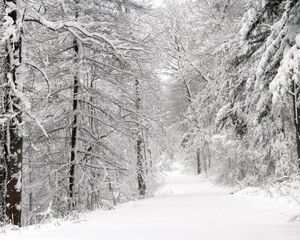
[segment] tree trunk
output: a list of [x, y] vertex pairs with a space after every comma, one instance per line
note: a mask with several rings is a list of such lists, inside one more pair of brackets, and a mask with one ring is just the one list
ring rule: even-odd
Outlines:
[[1, 137], [3, 149], [0, 172], [0, 190], [4, 195], [1, 205], [6, 207], [2, 211], [13, 225], [21, 226], [21, 194], [22, 162], [23, 140], [19, 129], [22, 124], [22, 115], [20, 107], [21, 101], [19, 97], [18, 74], [18, 69], [22, 62], [21, 53], [22, 48], [21, 27], [21, 16], [20, 11], [15, 9], [20, 9], [21, 1], [6, 0], [4, 1], [8, 17], [12, 18], [12, 23], [15, 27], [14, 37], [12, 32], [6, 42], [6, 58], [5, 63], [2, 69], [4, 73], [4, 80], [6, 84], [4, 90], [3, 103], [3, 118], [6, 120], [1, 129]]
[[72, 108], [73, 114], [73, 118], [71, 126], [71, 151], [70, 162], [69, 183], [69, 199], [70, 201], [69, 210], [73, 209], [75, 205], [74, 198], [74, 189], [75, 171], [76, 153], [76, 149], [77, 137], [78, 125], [77, 127], [78, 121], [78, 116], [77, 112], [78, 106], [78, 98], [77, 100], [79, 89], [79, 83], [78, 74], [76, 73], [74, 77], [73, 88], [73, 104]]
[[144, 140], [142, 146], [143, 144], [143, 154], [144, 160], [143, 158], [144, 162], [144, 168], [146, 175], [147, 176], [149, 172], [149, 165], [147, 155], [147, 141], [146, 137], [142, 131], [142, 139]]
[[198, 175], [201, 174], [201, 156], [200, 158], [201, 154], [199, 146], [197, 149], [196, 155], [197, 153], [196, 158], [197, 162], [196, 160], [197, 166], [197, 173]]
[[141, 196], [145, 196], [146, 190], [146, 184], [144, 178], [143, 160], [142, 149], [142, 139], [140, 134], [139, 133], [138, 138], [136, 143], [137, 147], [137, 173], [138, 187], [139, 195]]
[[[144, 177], [143, 155], [142, 148], [143, 141], [142, 140], [142, 133], [140, 129], [140, 126], [137, 126], [137, 138], [136, 142], [137, 158], [137, 173], [138, 191], [140, 196], [145, 196], [146, 190], [146, 185]], [[139, 80], [137, 80], [135, 81], [136, 93], [136, 108], [137, 112], [139, 112], [141, 107], [140, 104], [141, 101], [140, 96], [140, 85]]]
[[[199, 123], [197, 117], [196, 111], [193, 105], [192, 98], [193, 98], [191, 90], [189, 85], [187, 81], [185, 80], [184, 79], [184, 84], [186, 92], [186, 94], [188, 101], [190, 107], [192, 112], [192, 117], [194, 124], [194, 130], [200, 134], [202, 134], [199, 128]], [[200, 174], [201, 172], [201, 150], [199, 146], [198, 146], [196, 150], [196, 168], [197, 174]]]
[[[74, 62], [75, 68], [75, 73], [73, 81], [73, 102], [72, 107], [73, 119], [71, 125], [71, 154], [70, 158], [69, 181], [69, 211], [74, 210], [75, 206], [74, 191], [75, 173], [76, 161], [77, 150], [76, 149], [77, 145], [78, 123], [78, 108], [79, 100], [78, 102], [79, 88], [79, 84], [80, 64], [81, 58], [80, 53], [81, 49], [81, 45], [78, 40], [78, 39], [75, 38], [73, 42], [74, 46], [75, 58]], [[79, 16], [79, 10], [77, 7], [75, 14], [75, 15], [76, 20]], [[80, 4], [80, 0], [76, 0], [76, 4]]]
[[296, 141], [297, 159], [297, 163], [298, 171], [300, 171], [300, 107], [298, 106], [298, 102], [299, 94], [296, 83], [294, 82], [292, 85], [292, 93], [294, 93], [293, 100], [293, 105], [294, 119], [295, 133]]
[[211, 154], [210, 149], [210, 145], [208, 142], [207, 146], [208, 158], [208, 169], [212, 168], [211, 167]]
[[[6, 171], [5, 162], [3, 156], [1, 156], [0, 161], [0, 223], [5, 221], [5, 201], [6, 181]], [[6, 81], [6, 77], [7, 71], [4, 70], [5, 69], [7, 69], [7, 59], [6, 61], [7, 50], [4, 44], [0, 44], [0, 65], [3, 70], [2, 71], [0, 73], [0, 85], [3, 87]], [[5, 10], [6, 6], [4, 1], [3, 1], [1, 2], [0, 3], [0, 19], [2, 26], [4, 22]], [[0, 128], [1, 133], [0, 138], [2, 148], [3, 148], [4, 140], [4, 124], [1, 124], [1, 130]], [[3, 95], [4, 90], [1, 90], [0, 94], [2, 99], [4, 98]], [[0, 38], [2, 39], [4, 34], [3, 33], [3, 29], [1, 29], [1, 34]], [[1, 114], [4, 114], [4, 110], [2, 105], [1, 108]]]
[[208, 169], [207, 164], [207, 145], [206, 141], [201, 141], [203, 142], [202, 147], [202, 153], [203, 165], [205, 174], [207, 174], [207, 167]]

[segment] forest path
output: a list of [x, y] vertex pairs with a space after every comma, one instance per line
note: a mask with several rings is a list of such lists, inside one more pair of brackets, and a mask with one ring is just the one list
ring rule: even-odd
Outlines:
[[98, 211], [88, 215], [85, 220], [77, 223], [65, 222], [59, 226], [49, 225], [43, 226], [39, 229], [32, 227], [19, 231], [11, 231], [4, 235], [0, 234], [0, 240], [20, 239], [25, 240], [67, 240], [147, 240], [278, 240], [300, 240], [300, 222], [294, 223], [287, 222], [290, 216], [299, 210], [298, 208], [269, 201], [269, 200], [235, 194], [230, 194], [230, 190], [216, 186], [198, 176], [189, 176], [183, 175], [178, 171], [166, 172], [166, 183], [153, 198], [123, 204], [113, 211]]

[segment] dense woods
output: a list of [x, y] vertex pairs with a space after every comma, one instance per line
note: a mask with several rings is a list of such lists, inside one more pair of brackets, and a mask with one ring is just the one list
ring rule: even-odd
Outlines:
[[200, 0], [186, 1], [168, 0], [161, 2], [158, 9], [156, 1], [108, 0], [1, 0], [0, 7], [1, 30], [0, 65], [1, 130], [0, 179], [0, 222], [23, 226], [42, 222], [49, 218], [74, 216], [78, 213], [99, 208], [112, 209], [116, 204], [150, 195], [161, 180], [160, 170], [174, 161], [183, 161], [187, 169], [196, 174], [214, 175], [219, 182], [234, 185], [259, 185], [281, 178], [296, 179], [300, 169], [300, 82], [300, 0]]
[[[172, 134], [183, 136], [177, 139], [183, 154], [178, 158], [185, 158], [186, 165], [196, 172], [208, 172], [216, 176], [219, 181], [231, 184], [248, 185], [259, 185], [275, 178], [296, 176], [299, 170], [298, 97], [298, 74], [299, 61], [297, 57], [299, 45], [299, 1], [218, 1], [197, 1], [167, 4], [163, 25], [170, 30], [164, 39], [169, 39], [165, 59], [168, 73], [173, 82], [169, 89], [169, 100], [177, 103], [167, 105], [171, 112], [177, 116], [177, 120], [172, 124], [178, 130]], [[175, 101], [185, 101], [184, 105]], [[181, 98], [173, 99], [179, 94]], [[173, 18], [180, 15], [185, 17]]]
[[[151, 190], [153, 181], [147, 186], [146, 174], [151, 179], [154, 170], [150, 164], [151, 158], [156, 156], [158, 150], [153, 146], [154, 139], [160, 126], [154, 115], [159, 102], [155, 95], [158, 87], [153, 72], [155, 64], [152, 54], [149, 35], [151, 18], [146, 7], [133, 2], [111, 1], [54, 1], [28, 2], [27, 1], [3, 1], [3, 50], [1, 90], [2, 101], [1, 132], [2, 153], [1, 162], [1, 221], [9, 221], [17, 225], [21, 225], [21, 210], [24, 225], [40, 222], [45, 218], [66, 216], [70, 213], [103, 207], [112, 208], [117, 202], [129, 200], [139, 195], [144, 196], [147, 188]], [[137, 193], [134, 186], [138, 183], [139, 189]]]

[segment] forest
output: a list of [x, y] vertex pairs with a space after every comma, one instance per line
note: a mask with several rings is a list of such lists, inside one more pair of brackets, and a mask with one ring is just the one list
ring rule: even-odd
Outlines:
[[[204, 178], [217, 185], [240, 190], [249, 187], [267, 189], [294, 199], [300, 205], [300, 1], [296, 0], [0, 0], [0, 70], [0, 229], [9, 226], [22, 227], [39, 224], [59, 219], [74, 219], [84, 213], [101, 210], [113, 210], [129, 202], [137, 202], [152, 198], [165, 182], [164, 171], [170, 171], [174, 165], [179, 164], [185, 174], [196, 177], [192, 182]], [[295, 213], [294, 219], [300, 218], [299, 211]]]

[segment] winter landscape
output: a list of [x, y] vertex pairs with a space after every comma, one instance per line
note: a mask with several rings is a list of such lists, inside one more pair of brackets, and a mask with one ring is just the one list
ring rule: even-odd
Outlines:
[[300, 240], [300, 0], [0, 0], [0, 240], [69, 239], [142, 240]]

